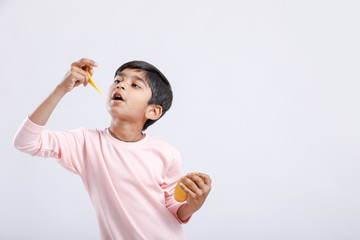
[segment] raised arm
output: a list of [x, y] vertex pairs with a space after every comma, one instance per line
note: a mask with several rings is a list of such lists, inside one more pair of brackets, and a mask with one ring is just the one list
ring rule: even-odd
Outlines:
[[93, 71], [93, 67], [97, 67], [99, 65], [95, 61], [88, 59], [84, 58], [80, 60], [71, 64], [71, 68], [70, 69], [65, 76], [63, 80], [55, 89], [41, 104], [29, 117], [31, 121], [39, 125], [44, 126], [47, 122], [53, 111], [59, 102], [65, 94], [69, 92], [73, 89], [81, 84], [85, 86], [88, 84], [89, 79], [87, 74], [85, 70], [88, 69], [91, 75]]

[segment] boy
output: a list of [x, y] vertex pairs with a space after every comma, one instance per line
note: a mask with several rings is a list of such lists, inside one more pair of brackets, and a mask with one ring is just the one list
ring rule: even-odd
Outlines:
[[82, 84], [86, 86], [89, 80], [86, 70], [93, 74], [93, 67], [97, 67], [97, 63], [89, 59], [83, 59], [71, 64], [71, 68], [63, 80], [50, 95], [24, 122], [15, 137], [14, 144], [17, 149], [32, 155], [55, 158], [65, 168], [81, 177], [88, 192], [97, 215], [102, 239], [185, 239], [181, 224], [188, 222], [193, 213], [200, 209], [211, 189], [211, 178], [204, 173], [188, 174], [188, 178], [183, 178], [180, 186], [188, 195], [187, 202], [183, 204], [176, 202], [173, 197], [174, 189], [181, 174], [180, 154], [174, 147], [155, 137], [143, 133], [142, 131], [159, 119], [170, 108], [172, 101], [172, 93], [170, 84], [163, 74], [155, 67], [143, 61], [135, 61], [124, 64], [115, 72], [115, 80], [109, 89], [107, 99], [107, 109], [112, 118], [110, 127], [104, 130], [94, 130], [82, 129], [61, 132], [47, 131], [43, 129], [54, 109], [63, 96], [74, 88]]

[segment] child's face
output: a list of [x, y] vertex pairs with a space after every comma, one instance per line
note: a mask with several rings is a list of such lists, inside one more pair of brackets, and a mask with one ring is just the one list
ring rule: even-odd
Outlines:
[[140, 70], [127, 68], [122, 71], [119, 75], [115, 77], [113, 84], [109, 88], [107, 99], [107, 109], [112, 117], [130, 122], [137, 122], [143, 124], [147, 119], [145, 114], [151, 106], [147, 104], [152, 95], [151, 89], [148, 83], [145, 78], [145, 72]]

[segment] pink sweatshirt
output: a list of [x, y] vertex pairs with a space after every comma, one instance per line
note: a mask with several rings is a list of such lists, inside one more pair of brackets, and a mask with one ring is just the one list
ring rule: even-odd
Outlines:
[[122, 142], [112, 137], [107, 130], [95, 130], [81, 129], [69, 131], [57, 132], [43, 130], [44, 126], [37, 125], [26, 118], [15, 137], [14, 144], [17, 149], [35, 156], [56, 158], [62, 166], [81, 177], [96, 211], [102, 239], [168, 239], [186, 239], [181, 224], [176, 213], [181, 204], [175, 201], [173, 195], [176, 184], [181, 175], [181, 160], [179, 152], [172, 146], [153, 136], [147, 135], [141, 141], [133, 143]]

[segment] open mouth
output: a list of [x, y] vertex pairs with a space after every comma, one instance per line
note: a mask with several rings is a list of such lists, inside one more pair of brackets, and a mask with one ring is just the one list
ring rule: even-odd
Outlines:
[[115, 94], [113, 98], [113, 100], [118, 100], [123, 101], [122, 97], [120, 96], [122, 95], [116, 94]]
[[119, 101], [124, 101], [124, 100], [119, 92], [115, 92], [112, 98], [112, 100]]

